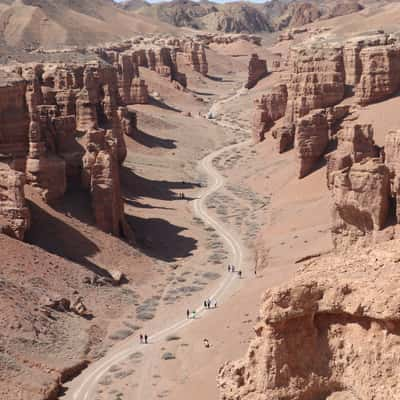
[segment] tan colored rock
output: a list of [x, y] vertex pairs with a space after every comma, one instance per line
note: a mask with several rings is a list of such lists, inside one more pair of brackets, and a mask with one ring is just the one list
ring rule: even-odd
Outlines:
[[25, 201], [24, 189], [25, 179], [25, 174], [14, 170], [6, 164], [0, 164], [0, 231], [10, 236], [23, 241], [24, 236], [30, 225], [30, 213]]
[[334, 243], [336, 247], [347, 246], [357, 241], [372, 232], [381, 230], [385, 226], [389, 212], [390, 184], [390, 176], [389, 169], [377, 159], [367, 159], [362, 162], [353, 164], [350, 168], [333, 173], [333, 185], [332, 192], [334, 205], [333, 208], [333, 223], [332, 230]]
[[267, 64], [266, 60], [259, 59], [258, 55], [255, 52], [251, 57], [249, 62], [248, 69], [248, 79], [246, 84], [245, 87], [249, 89], [253, 88], [257, 83], [260, 80], [265, 77], [268, 73]]
[[385, 164], [389, 169], [390, 173], [391, 185], [391, 192], [396, 204], [396, 215], [397, 223], [400, 223], [400, 130], [392, 130], [387, 133], [385, 137], [385, 144], [384, 148], [385, 160]]
[[362, 73], [359, 83], [356, 88], [356, 92], [357, 102], [362, 105], [366, 105], [372, 103], [384, 100], [398, 91], [400, 87], [400, 46], [377, 46], [363, 49], [360, 53], [360, 57], [362, 66]]
[[1, 117], [0, 130], [0, 153], [17, 157], [25, 157], [28, 151], [28, 143], [29, 115], [25, 100], [26, 82], [20, 75], [0, 71], [0, 113]]
[[132, 80], [131, 89], [131, 100], [132, 104], [148, 104], [149, 101], [148, 88], [144, 80], [139, 78], [135, 78]]
[[130, 137], [133, 137], [137, 130], [137, 117], [136, 112], [130, 110], [126, 107], [120, 107], [118, 111], [118, 115], [121, 122], [121, 127], [123, 134], [124, 134]]
[[255, 105], [256, 108], [253, 114], [252, 133], [254, 142], [256, 143], [265, 139], [265, 133], [271, 129], [275, 121], [283, 117], [285, 114], [287, 103], [287, 88], [285, 84], [281, 84], [276, 86], [258, 100], [256, 100]]
[[338, 134], [338, 141], [337, 150], [328, 156], [327, 171], [327, 177], [328, 187], [332, 188], [333, 182], [333, 176], [334, 172], [351, 166], [354, 162], [360, 162], [367, 158], [375, 158], [379, 157], [380, 152], [373, 139], [373, 129], [371, 124], [361, 124], [349, 122], [345, 124], [342, 130]]
[[310, 173], [321, 158], [327, 148], [329, 141], [329, 134], [327, 118], [325, 110], [315, 110], [297, 121], [295, 136], [295, 145], [298, 169], [298, 177], [302, 178]]
[[293, 280], [283, 286], [267, 290], [263, 296], [260, 311], [260, 321], [255, 328], [255, 336], [248, 348], [246, 355], [240, 360], [224, 364], [219, 371], [220, 398], [224, 400], [267, 400], [332, 399], [395, 400], [400, 390], [400, 384], [397, 378], [400, 371], [397, 355], [400, 350], [400, 335], [398, 329], [400, 323], [399, 302], [400, 291], [397, 283], [400, 277], [398, 265], [399, 240], [388, 242], [368, 251], [329, 255], [309, 262], [298, 270]]
[[288, 81], [288, 102], [286, 116], [288, 120], [293, 122], [315, 109], [320, 109], [330, 107], [339, 103], [344, 97], [344, 82], [345, 78], [343, 61], [342, 48], [322, 43], [318, 43], [301, 47], [293, 47], [290, 52], [289, 65], [290, 75]]
[[208, 73], [208, 64], [206, 56], [205, 49], [203, 45], [192, 41], [189, 42], [185, 43], [183, 50], [184, 55], [185, 59], [185, 63], [195, 71], [200, 73], [206, 77]]

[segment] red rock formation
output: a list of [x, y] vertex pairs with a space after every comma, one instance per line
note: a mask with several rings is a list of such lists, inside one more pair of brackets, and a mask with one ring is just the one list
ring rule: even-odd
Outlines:
[[27, 183], [34, 187], [38, 188], [44, 200], [47, 202], [61, 198], [64, 194], [66, 190], [66, 165], [65, 161], [57, 156], [53, 153], [47, 151], [45, 139], [42, 135], [40, 124], [31, 120], [29, 131], [29, 152], [26, 164], [26, 173]]
[[248, 80], [245, 86], [246, 88], [250, 89], [256, 85], [258, 81], [265, 77], [268, 73], [266, 60], [259, 59], [258, 55], [256, 54], [252, 54], [252, 55], [249, 62], [248, 71]]
[[148, 88], [144, 80], [139, 78], [136, 78], [132, 80], [130, 96], [131, 98], [131, 104], [147, 104], [149, 101]]
[[190, 41], [185, 44], [183, 50], [186, 64], [192, 68], [193, 70], [198, 72], [207, 77], [208, 71], [208, 64], [207, 60], [204, 46], [196, 42]]
[[314, 400], [318, 399], [335, 400], [378, 400], [395, 399], [400, 390], [400, 384], [397, 377], [400, 372], [399, 364], [392, 359], [400, 350], [398, 300], [398, 288], [396, 283], [400, 278], [399, 270], [397, 266], [399, 241], [391, 241], [371, 251], [331, 255], [311, 261], [297, 271], [293, 280], [283, 286], [267, 290], [262, 299], [259, 321], [255, 328], [255, 335], [243, 359], [225, 364], [219, 371], [220, 400]]
[[338, 104], [344, 97], [344, 80], [345, 78], [342, 51], [342, 47], [337, 47], [327, 46], [322, 44], [303, 47], [295, 47], [291, 49], [289, 61], [290, 75], [288, 82], [288, 103], [286, 115], [289, 121], [294, 122], [312, 110], [317, 109], [326, 108]]
[[367, 34], [360, 37], [353, 38], [346, 42], [344, 46], [343, 53], [346, 77], [345, 81], [346, 85], [355, 86], [360, 82], [362, 71], [362, 63], [360, 55], [361, 50], [364, 48], [373, 46], [388, 45], [390, 41], [388, 34], [377, 32], [379, 33], [367, 35]]
[[25, 175], [22, 173], [16, 171], [5, 164], [0, 164], [0, 231], [19, 240], [23, 240], [25, 233], [29, 228], [30, 224], [30, 213], [28, 207], [26, 206], [24, 193]]
[[295, 146], [298, 164], [298, 177], [303, 178], [311, 172], [326, 150], [329, 140], [328, 124], [325, 110], [315, 110], [297, 121], [295, 137]]
[[400, 223], [400, 130], [393, 130], [386, 134], [385, 139], [384, 153], [385, 155], [385, 164], [389, 168], [391, 181], [391, 190], [392, 196], [395, 200], [396, 208], [396, 215], [397, 223]]
[[332, 187], [333, 183], [333, 173], [344, 168], [349, 167], [356, 162], [360, 162], [366, 158], [374, 158], [379, 157], [379, 149], [375, 144], [373, 138], [373, 129], [371, 124], [355, 124], [350, 122], [346, 124], [338, 134], [338, 143], [337, 150], [328, 156], [327, 171], [327, 177], [328, 187]]
[[8, 73], [0, 70], [0, 148], [0, 153], [17, 157], [25, 157], [28, 150], [28, 139], [29, 117], [28, 108], [25, 101], [26, 82], [22, 77], [16, 74]]
[[333, 213], [333, 223], [332, 230], [334, 243], [336, 247], [344, 245], [348, 245], [371, 232], [381, 230], [385, 225], [389, 210], [390, 184], [390, 176], [389, 169], [377, 159], [367, 159], [359, 163], [352, 164], [352, 167], [333, 173], [333, 186], [332, 191], [334, 204]]
[[282, 84], [274, 87], [270, 91], [255, 102], [256, 109], [253, 115], [253, 120], [252, 131], [254, 142], [259, 142], [265, 139], [265, 134], [273, 125], [273, 123], [284, 116], [287, 104], [287, 89], [286, 85]]
[[120, 189], [118, 152], [117, 143], [113, 135], [111, 130], [107, 131], [101, 129], [93, 130], [87, 131], [85, 137], [85, 144], [86, 152], [83, 158], [82, 183], [90, 191], [92, 199], [92, 206], [97, 226], [104, 231], [118, 236], [122, 235], [129, 238], [132, 235], [124, 217], [123, 204]]
[[123, 134], [127, 135], [128, 136], [133, 137], [135, 133], [137, 130], [137, 116], [135, 112], [130, 110], [126, 107], [120, 107], [118, 111], [119, 120], [121, 121], [121, 127]]
[[356, 89], [356, 96], [359, 104], [364, 105], [384, 100], [392, 95], [400, 89], [400, 47], [396, 46], [377, 46], [363, 49], [360, 53], [360, 57], [362, 66], [362, 73], [359, 84]]

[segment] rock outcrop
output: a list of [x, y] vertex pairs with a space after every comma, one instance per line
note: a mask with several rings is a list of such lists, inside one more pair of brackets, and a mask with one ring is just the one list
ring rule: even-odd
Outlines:
[[29, 143], [27, 134], [30, 121], [28, 110], [25, 101], [26, 82], [22, 77], [17, 74], [0, 71], [0, 148], [0, 154], [11, 155], [14, 157], [24, 157], [28, 150]]
[[391, 185], [391, 193], [393, 198], [396, 205], [396, 217], [397, 223], [400, 223], [400, 130], [394, 130], [387, 133], [385, 137], [385, 144], [384, 148], [385, 160], [385, 164], [389, 169], [390, 173]]
[[265, 133], [271, 129], [275, 121], [276, 121], [284, 116], [287, 104], [287, 88], [285, 84], [281, 84], [274, 87], [267, 93], [262, 96], [261, 98], [255, 101], [256, 110], [253, 114], [253, 118], [252, 129], [253, 139], [255, 143], [259, 142], [265, 139]]
[[129, 228], [125, 221], [119, 179], [119, 165], [124, 161], [127, 151], [123, 135], [133, 136], [136, 126], [136, 114], [125, 108], [123, 98], [130, 102], [131, 93], [126, 92], [120, 82], [126, 82], [131, 87], [130, 77], [134, 76], [129, 59], [113, 54], [122, 64], [108, 64], [96, 61], [90, 62], [83, 65], [71, 64], [49, 64], [23, 65], [15, 69], [17, 74], [8, 74], [5, 86], [0, 88], [0, 97], [4, 94], [5, 100], [1, 103], [3, 124], [8, 130], [1, 136], [0, 147], [13, 161], [9, 164], [18, 171], [2, 184], [4, 189], [11, 186], [9, 198], [5, 197], [6, 204], [1, 206], [1, 215], [6, 217], [15, 216], [14, 237], [22, 238], [24, 232], [29, 225], [23, 200], [23, 192], [17, 187], [25, 182], [38, 190], [44, 200], [48, 202], [62, 198], [68, 186], [72, 188], [79, 186], [89, 191], [91, 195], [93, 212], [97, 226], [104, 231], [130, 238]]
[[360, 81], [356, 89], [356, 95], [358, 103], [364, 105], [384, 100], [398, 91], [400, 87], [400, 46], [377, 46], [375, 47], [369, 47], [361, 50], [360, 55], [362, 70]]
[[270, 400], [283, 399], [287, 400], [312, 399], [380, 400], [395, 399], [400, 391], [400, 384], [397, 377], [400, 372], [397, 354], [400, 350], [400, 316], [398, 306], [399, 292], [397, 282], [400, 277], [398, 267], [399, 241], [395, 239], [367, 252], [328, 256], [311, 261], [297, 271], [296, 276], [289, 284], [265, 291], [260, 311], [260, 321], [255, 327], [255, 335], [244, 358], [238, 361], [226, 363], [219, 371], [220, 398], [224, 400], [252, 400], [257, 399]]
[[373, 138], [373, 128], [371, 124], [360, 124], [351, 122], [347, 122], [338, 134], [338, 139], [337, 150], [328, 155], [327, 172], [327, 177], [328, 187], [332, 187], [333, 183], [333, 173], [344, 168], [349, 167], [356, 162], [360, 162], [367, 158], [375, 158], [379, 157], [380, 153], [379, 147], [375, 145]]
[[383, 164], [379, 159], [367, 159], [359, 163], [354, 163], [351, 167], [333, 173], [333, 183], [332, 192], [334, 205], [333, 208], [333, 223], [332, 230], [334, 243], [336, 247], [346, 246], [364, 238], [369, 234], [380, 230], [385, 226], [389, 212], [390, 206], [390, 175], [388, 167]]
[[4, 233], [19, 240], [23, 240], [25, 233], [29, 228], [30, 224], [30, 213], [25, 201], [24, 189], [25, 181], [25, 177], [24, 173], [18, 172], [11, 168], [5, 163], [0, 163], [0, 232]]
[[207, 60], [204, 45], [200, 44], [193, 41], [188, 41], [190, 42], [185, 43], [183, 47], [183, 52], [185, 59], [185, 63], [195, 71], [200, 73], [206, 77], [208, 73], [208, 64]]
[[303, 178], [311, 172], [324, 153], [329, 143], [329, 134], [327, 118], [325, 110], [315, 110], [297, 121], [295, 136], [295, 145], [297, 160], [297, 169], [299, 178]]
[[251, 57], [249, 62], [248, 69], [248, 78], [247, 82], [245, 86], [248, 90], [252, 88], [256, 85], [258, 81], [265, 77], [268, 73], [267, 64], [266, 60], [259, 59], [258, 55], [254, 53]]
[[288, 103], [286, 116], [290, 122], [294, 122], [312, 110], [326, 108], [338, 104], [344, 97], [344, 85], [345, 77], [342, 48], [329, 45], [323, 45], [316, 44], [308, 46], [291, 48], [289, 62], [289, 68], [290, 74], [288, 88]]

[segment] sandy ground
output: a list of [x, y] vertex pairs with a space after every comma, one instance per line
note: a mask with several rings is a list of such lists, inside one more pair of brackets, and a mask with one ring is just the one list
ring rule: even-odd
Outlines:
[[[24, 284], [18, 296], [0, 298], [5, 311], [17, 306], [26, 319], [27, 330], [39, 326], [37, 337], [19, 334], [16, 343], [7, 343], [8, 349], [2, 357], [19, 368], [12, 376], [0, 375], [3, 381], [10, 379], [10, 390], [0, 392], [0, 399], [18, 398], [18, 390], [11, 389], [36, 370], [33, 381], [47, 382], [50, 376], [43, 370], [38, 376], [36, 360], [56, 371], [84, 357], [94, 360], [122, 352], [127, 355], [110, 366], [109, 372], [98, 377], [90, 400], [143, 398], [194, 399], [218, 399], [216, 373], [224, 362], [242, 356], [246, 350], [257, 318], [260, 297], [265, 289], [286, 282], [295, 272], [299, 258], [329, 251], [331, 247], [330, 233], [330, 198], [326, 187], [324, 166], [302, 180], [295, 179], [293, 150], [278, 156], [270, 138], [258, 146], [248, 144], [254, 100], [283, 77], [278, 73], [271, 74], [250, 91], [241, 89], [247, 77], [247, 61], [254, 48], [250, 46], [209, 49], [210, 78], [206, 78], [188, 70], [189, 86], [187, 91], [180, 91], [151, 71], [141, 71], [155, 100], [149, 105], [137, 106], [139, 130], [135, 138], [127, 138], [128, 156], [121, 173], [123, 192], [128, 220], [135, 229], [137, 240], [136, 248], [94, 229], [84, 194], [70, 194], [60, 205], [50, 207], [42, 203], [33, 192], [28, 194], [33, 210], [33, 229], [28, 237], [29, 246], [1, 236], [3, 264], [0, 276], [7, 288]], [[199, 162], [211, 152], [227, 148], [215, 154], [211, 163], [223, 181], [223, 185], [206, 199], [207, 215], [217, 221], [240, 245], [243, 255], [243, 279], [236, 279], [217, 308], [204, 312], [190, 324], [182, 324], [177, 331], [145, 346], [139, 346], [138, 333], [148, 333], [150, 337], [185, 317], [186, 309], [195, 309], [223, 283], [232, 280], [226, 269], [231, 256], [229, 246], [216, 231], [194, 213], [194, 204], [206, 186], [212, 185], [209, 171], [199, 168]], [[93, 318], [89, 321], [56, 313], [56, 321], [47, 326], [40, 325], [40, 314], [35, 304], [51, 288], [66, 297], [83, 295]], [[360, 112], [360, 122], [376, 122], [376, 141], [382, 145], [385, 132], [398, 124], [398, 97], [383, 103], [367, 107]], [[127, 275], [128, 282], [120, 287], [89, 287], [82, 282], [89, 273], [117, 268]], [[62, 344], [47, 343], [46, 331], [56, 329], [67, 333]], [[84, 400], [73, 395], [84, 375], [66, 385], [64, 399]], [[262, 56], [278, 52], [286, 54], [289, 44], [285, 42], [264, 50]], [[2, 330], [15, 334], [15, 320], [7, 317], [0, 320]], [[35, 282], [33, 294], [26, 290], [39, 273], [45, 282]], [[18, 266], [7, 253], [6, 247], [20, 255]], [[217, 118], [209, 120], [204, 117], [210, 108]], [[205, 348], [203, 338], [209, 339], [210, 347]], [[383, 110], [387, 111], [385, 119], [379, 118]], [[16, 350], [22, 355], [19, 360], [15, 355]], [[179, 199], [179, 193], [184, 193], [185, 199]], [[31, 357], [25, 356], [32, 347]], [[241, 146], [226, 147], [244, 142]]]

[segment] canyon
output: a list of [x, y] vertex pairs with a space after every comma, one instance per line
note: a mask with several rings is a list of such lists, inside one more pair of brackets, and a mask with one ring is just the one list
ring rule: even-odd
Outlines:
[[[240, 18], [232, 25], [218, 16], [223, 8], [227, 19], [241, 4], [216, 7], [217, 33], [185, 29], [194, 23], [215, 24], [208, 14], [214, 4], [175, 2], [150, 6], [143, 2], [112, 5], [99, 0], [94, 6], [62, 4], [70, 12], [102, 19], [103, 35], [89, 36], [90, 24], [82, 31], [87, 37], [72, 36], [79, 47], [56, 34], [43, 45], [43, 36], [30, 43], [17, 35], [14, 50], [7, 53], [11, 36], [5, 36], [0, 76], [0, 241], [0, 398], [40, 400], [120, 400], [126, 398], [210, 399], [239, 400], [396, 399], [400, 390], [397, 377], [398, 311], [399, 153], [400, 36], [395, 28], [400, 9], [398, 2], [351, 1], [335, 2], [283, 2], [279, 0], [257, 7], [269, 9], [268, 32], [256, 37]], [[0, 8], [12, 20], [30, 11], [38, 18], [58, 16], [51, 7], [5, 2]], [[199, 14], [172, 23], [168, 18], [151, 26], [154, 10], [165, 12], [195, 9]], [[141, 34], [127, 28], [132, 18], [140, 20]], [[121, 26], [107, 33], [104, 28], [117, 16]], [[69, 19], [51, 26], [68, 28]], [[224, 34], [217, 31], [239, 30], [239, 34]], [[120, 10], [111, 18], [106, 10]]]

